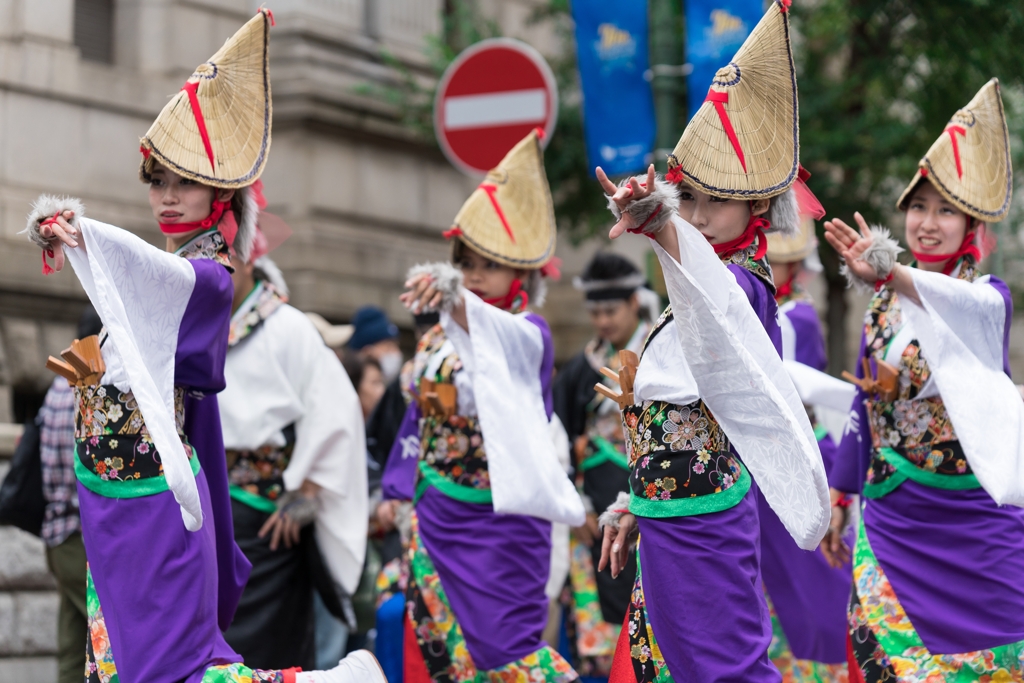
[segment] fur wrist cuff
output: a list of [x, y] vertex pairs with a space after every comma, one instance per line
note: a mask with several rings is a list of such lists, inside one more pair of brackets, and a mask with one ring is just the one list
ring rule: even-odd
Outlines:
[[278, 511], [287, 516], [293, 521], [301, 527], [305, 526], [315, 520], [317, 509], [317, 503], [316, 499], [307, 497], [297, 491], [289, 491], [282, 495], [278, 503]]
[[[655, 181], [655, 190], [645, 198], [631, 202], [621, 211], [617, 205], [609, 196], [608, 205], [617, 222], [621, 219], [624, 212], [632, 217], [636, 227], [635, 231], [644, 234], [654, 234], [661, 230], [678, 210], [679, 206], [679, 200], [675, 187], [658, 176]], [[620, 181], [619, 187], [628, 186], [630, 178]], [[636, 176], [638, 182], [646, 183], [646, 176]]]
[[619, 522], [623, 515], [628, 513], [630, 498], [629, 493], [620, 491], [616, 499], [599, 517], [598, 522], [600, 528], [609, 527], [617, 531], [619, 528]]
[[[449, 311], [458, 303], [462, 295], [462, 287], [463, 279], [461, 271], [451, 264], [446, 262], [436, 262], [427, 264], [422, 264], [415, 266], [409, 270], [407, 277], [411, 278], [421, 275], [428, 275], [431, 279], [435, 288], [442, 294], [442, 300], [438, 310]], [[425, 310], [420, 312], [430, 312]]]
[[[892, 238], [888, 229], [875, 225], [869, 229], [874, 240], [858, 260], [864, 261], [871, 266], [880, 279], [886, 278], [893, 270], [897, 264], [897, 255], [903, 251], [897, 242]], [[841, 265], [840, 271], [847, 280], [849, 286], [853, 287], [862, 292], [871, 291], [874, 287], [874, 282], [867, 282], [856, 276], [845, 263]]]
[[21, 232], [27, 234], [28, 239], [44, 249], [52, 248], [51, 242], [40, 235], [40, 224], [58, 213], [69, 210], [74, 212], [74, 217], [70, 222], [76, 229], [78, 220], [84, 213], [84, 206], [80, 200], [75, 198], [43, 194], [32, 204], [32, 209], [28, 215], [26, 228]]

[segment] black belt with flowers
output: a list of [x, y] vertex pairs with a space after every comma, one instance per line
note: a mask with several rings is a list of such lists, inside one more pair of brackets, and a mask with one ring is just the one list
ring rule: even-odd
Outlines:
[[631, 495], [630, 512], [638, 516], [663, 518], [704, 514], [726, 510], [738, 504], [750, 488], [750, 476], [740, 460], [731, 450], [728, 440], [703, 401], [699, 400], [684, 406], [658, 401], [649, 401], [628, 407], [623, 412], [627, 451], [631, 467], [630, 482]]
[[[90, 491], [110, 498], [132, 498], [153, 495], [169, 490], [166, 481], [160, 456], [149, 434], [132, 392], [120, 392], [114, 384], [76, 387], [76, 448], [75, 471], [77, 479]], [[187, 442], [181, 431], [179, 418], [179, 435], [187, 452], [193, 475], [198, 474], [200, 466], [194, 450]], [[176, 418], [183, 416], [184, 391], [176, 387], [175, 396]]]

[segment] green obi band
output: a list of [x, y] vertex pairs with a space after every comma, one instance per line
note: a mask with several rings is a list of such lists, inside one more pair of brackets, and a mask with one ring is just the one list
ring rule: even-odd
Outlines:
[[[157, 476], [118, 479], [110, 478], [104, 479], [99, 473], [85, 466], [81, 457], [76, 457], [74, 464], [76, 477], [83, 486], [94, 493], [109, 498], [134, 498], [155, 495], [169, 490], [165, 476], [161, 473]], [[193, 476], [198, 475], [201, 467], [193, 449], [189, 445], [190, 455], [189, 460]], [[124, 458], [115, 455], [112, 459], [113, 465], [100, 461], [105, 467], [106, 472], [116, 471], [117, 462]]]
[[814, 433], [815, 439], [819, 442], [826, 437], [829, 436], [829, 432], [824, 426], [820, 424], [816, 424], [814, 427]]
[[651, 518], [667, 518], [708, 514], [726, 510], [738, 505], [750, 489], [751, 477], [739, 458], [731, 458], [731, 463], [740, 470], [733, 483], [729, 487], [715, 493], [665, 499], [640, 497], [631, 489], [629, 511], [636, 516]]
[[482, 489], [458, 484], [440, 474], [432, 467], [424, 461], [419, 461], [418, 466], [420, 477], [415, 494], [414, 503], [418, 502], [428, 488], [432, 486], [447, 496], [461, 502], [481, 504], [492, 504], [492, 493], [490, 489]]
[[595, 435], [590, 438], [587, 444], [587, 452], [579, 467], [580, 471], [584, 472], [601, 465], [610, 462], [627, 471], [629, 470], [629, 463], [624, 453], [620, 452], [613, 444], [603, 437]]
[[729, 441], [705, 403], [699, 399], [687, 405], [676, 405], [661, 401], [648, 401], [622, 409], [623, 423], [631, 469], [629, 477], [630, 491], [630, 512], [637, 516], [659, 518], [699, 515], [722, 511], [736, 506], [750, 489], [751, 477], [738, 458], [732, 453]]
[[[954, 464], [962, 458], [956, 458], [960, 442], [947, 442], [951, 444], [956, 444], [957, 448], [932, 449], [931, 453], [935, 453], [934, 462], [925, 459], [923, 467], [916, 464], [892, 448], [884, 447], [874, 452], [867, 482], [863, 489], [863, 495], [868, 498], [879, 499], [892, 492], [908, 479], [924, 486], [946, 490], [966, 490], [982, 488], [976, 477], [972, 472], [960, 474], [945, 474], [947, 461], [953, 460]], [[962, 469], [967, 469], [965, 463]]]
[[277, 510], [277, 505], [269, 499], [256, 493], [253, 493], [232, 482], [229, 486], [229, 494], [231, 498], [239, 502], [247, 505], [257, 510], [269, 514], [274, 514]]
[[[144, 419], [132, 392], [122, 392], [114, 384], [96, 385], [75, 387], [76, 404], [75, 423], [76, 450], [74, 466], [77, 479], [91, 492], [110, 498], [134, 498], [155, 495], [168, 490], [161, 460], [146, 427]], [[186, 441], [182, 427], [184, 423], [184, 388], [174, 387], [175, 422], [182, 445], [186, 448], [193, 475], [197, 475], [201, 466], [194, 450]]]

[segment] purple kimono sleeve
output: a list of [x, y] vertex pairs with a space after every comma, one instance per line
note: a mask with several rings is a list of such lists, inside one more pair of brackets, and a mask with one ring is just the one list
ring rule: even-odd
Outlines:
[[230, 625], [252, 566], [235, 543], [226, 463], [217, 398], [214, 394], [225, 387], [224, 368], [233, 291], [232, 280], [226, 268], [213, 260], [199, 259], [190, 261], [196, 273], [196, 282], [179, 328], [175, 365], [175, 384], [189, 389], [185, 402], [185, 435], [195, 449], [208, 484], [215, 534], [218, 588], [218, 623], [222, 631]]
[[999, 292], [1003, 297], [1006, 311], [1005, 316], [1003, 348], [1004, 371], [1008, 377], [1012, 377], [1009, 361], [1009, 342], [1013, 311], [1012, 297], [1008, 285], [998, 277], [990, 276], [989, 284]]
[[764, 327], [772, 343], [781, 357], [782, 349], [782, 332], [777, 320], [778, 308], [774, 296], [769, 292], [766, 284], [760, 279], [748, 270], [737, 264], [730, 264], [726, 267], [734, 274], [737, 282], [746, 295], [751, 306]]
[[198, 259], [190, 261], [196, 276], [196, 282], [179, 328], [177, 349], [175, 359], [175, 385], [185, 387], [194, 392], [215, 393], [222, 391], [225, 385], [224, 371], [233, 292], [232, 279], [226, 268], [213, 260]]
[[785, 312], [786, 317], [793, 328], [795, 336], [794, 360], [808, 366], [823, 372], [827, 369], [827, 359], [822, 328], [817, 313], [812, 305], [805, 301], [801, 301]]
[[400, 426], [388, 457], [382, 479], [382, 491], [384, 500], [412, 500], [415, 495], [415, 488], [420, 446], [420, 434], [419, 430], [420, 410], [418, 404], [414, 401], [409, 404]]
[[[862, 489], [870, 463], [871, 455], [871, 437], [866, 406], [867, 395], [858, 388], [854, 397], [845, 431], [837, 447], [834, 463], [828, 474], [830, 486], [849, 494], [859, 494]], [[865, 354], [865, 338], [862, 332], [860, 351], [857, 357], [859, 361]], [[863, 378], [862, 364], [858, 362], [854, 371], [858, 378]]]
[[553, 395], [552, 391], [554, 364], [554, 350], [551, 331], [545, 319], [536, 313], [529, 313], [525, 318], [538, 327], [542, 334], [543, 346], [543, 354], [540, 369], [540, 377], [542, 392], [547, 417], [550, 421], [553, 412]]

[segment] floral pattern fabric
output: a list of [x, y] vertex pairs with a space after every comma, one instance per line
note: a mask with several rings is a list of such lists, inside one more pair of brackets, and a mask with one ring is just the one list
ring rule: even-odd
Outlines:
[[[940, 396], [918, 397], [931, 378], [931, 371], [916, 339], [910, 341], [901, 353], [898, 366], [897, 396], [892, 402], [870, 399], [865, 402], [874, 451], [872, 462], [867, 475], [867, 484], [881, 486], [895, 475], [895, 467], [880, 454], [880, 449], [889, 447], [926, 472], [955, 476], [973, 474], [960, 445], [953, 425]], [[871, 300], [865, 319], [865, 353], [870, 357], [883, 360], [890, 345], [904, 324], [899, 298], [894, 290], [884, 286]], [[959, 272], [959, 278], [970, 282], [977, 278], [977, 270], [966, 262]]]
[[[77, 411], [76, 416], [76, 430], [77, 456], [81, 464], [105, 482], [122, 482], [137, 481], [163, 476], [163, 466], [132, 392], [121, 392], [113, 385], [92, 385], [76, 388]], [[182, 428], [184, 421], [184, 389], [175, 387], [175, 420], [190, 460], [195, 456], [194, 450], [184, 441]]]
[[628, 633], [629, 654], [637, 683], [674, 683], [674, 679], [669, 670], [659, 647], [652, 627], [647, 616], [645, 599], [642, 584], [638, 541], [637, 554], [637, 571], [630, 603], [627, 614], [626, 626]]
[[[668, 501], [691, 499], [723, 493], [739, 483], [744, 473], [739, 460], [732, 452], [728, 439], [706, 404], [699, 399], [684, 406], [650, 400], [624, 408], [622, 415], [627, 458], [631, 471], [629, 479], [632, 501]], [[644, 350], [674, 317], [670, 305], [661, 315], [645, 341]], [[719, 508], [710, 506], [700, 512], [724, 509], [736, 505], [737, 501]], [[637, 509], [631, 504], [633, 514], [650, 515]], [[675, 516], [676, 512], [666, 509], [664, 516]]]
[[188, 260], [207, 259], [213, 260], [224, 266], [230, 271], [234, 271], [230, 257], [230, 249], [224, 237], [217, 228], [213, 228], [196, 236], [177, 250], [176, 254]]
[[770, 293], [774, 296], [776, 290], [770, 265], [766, 254], [759, 259], [754, 259], [759, 247], [758, 241], [756, 240], [745, 249], [719, 255], [721, 260], [726, 265], [738, 265], [752, 273], [764, 282]]
[[412, 533], [408, 554], [411, 572], [406, 593], [407, 617], [411, 623], [431, 680], [455, 683], [566, 683], [577, 680], [578, 676], [569, 664], [555, 651], [547, 646], [520, 659], [493, 670], [478, 670], [470, 655], [462, 632], [431, 559], [419, 536], [417, 517], [412, 513]]
[[259, 281], [255, 289], [243, 303], [239, 310], [232, 317], [229, 329], [228, 346], [233, 347], [251, 334], [264, 321], [283, 304], [287, 301], [270, 282]]
[[294, 441], [283, 448], [266, 445], [254, 451], [240, 451], [230, 450], [226, 451], [229, 479], [229, 483], [247, 492], [264, 498], [275, 503], [284, 492], [283, 474], [289, 463], [294, 447]]
[[929, 652], [908, 617], [871, 548], [864, 524], [860, 520], [854, 554], [854, 589], [848, 614], [853, 656], [859, 667], [865, 683], [879, 683], [885, 681], [904, 683], [1007, 683], [1024, 681], [1024, 641], [975, 652], [935, 655]]
[[[955, 431], [940, 397], [917, 398], [931, 377], [930, 368], [921, 351], [919, 342], [915, 339], [909, 342], [902, 352], [898, 366], [897, 397], [891, 402], [868, 400], [867, 407], [874, 448], [887, 447], [897, 449], [909, 448], [956, 440]], [[884, 286], [871, 300], [865, 318], [865, 353], [870, 357], [883, 360], [892, 341], [904, 325], [900, 302], [896, 291]], [[962, 267], [959, 278], [969, 281], [976, 279], [978, 273], [972, 266]]]
[[678, 406], [664, 402], [646, 401], [642, 404], [628, 407], [622, 412], [627, 438], [627, 454], [632, 470], [629, 480], [633, 496], [649, 500], [667, 500], [698, 497], [723, 492], [737, 483], [741, 470], [738, 459], [730, 452], [728, 440], [703, 401], [699, 400], [686, 406]]
[[590, 548], [572, 537], [570, 541], [570, 579], [572, 612], [575, 638], [576, 654], [583, 664], [576, 669], [582, 676], [608, 676], [622, 625], [607, 622], [603, 618]]
[[86, 601], [87, 613], [87, 630], [85, 679], [87, 683], [118, 683], [118, 677], [113, 658], [110, 642], [98, 597], [90, 570], [87, 563]]
[[434, 418], [424, 418], [421, 459], [436, 472], [449, 481], [460, 486], [483, 490], [490, 490], [489, 473], [482, 435], [477, 419], [454, 415], [442, 423]]
[[[453, 415], [445, 420], [429, 416], [422, 418], [420, 426], [420, 460], [446, 481], [458, 486], [483, 491], [490, 491], [490, 479], [482, 433], [477, 418]], [[450, 345], [446, 345], [447, 338], [442, 327], [436, 324], [420, 341], [413, 362], [413, 377], [418, 391], [420, 380], [426, 379], [436, 383], [453, 384], [455, 375], [462, 370], [462, 362]], [[438, 368], [433, 372], [427, 372], [428, 365]], [[434, 358], [438, 354], [445, 354], [443, 359]]]

